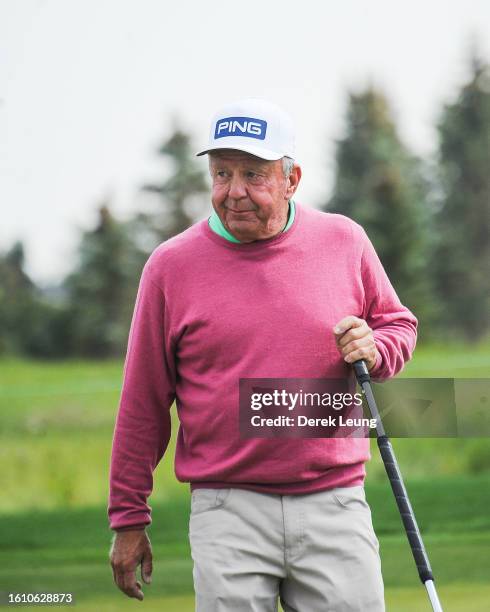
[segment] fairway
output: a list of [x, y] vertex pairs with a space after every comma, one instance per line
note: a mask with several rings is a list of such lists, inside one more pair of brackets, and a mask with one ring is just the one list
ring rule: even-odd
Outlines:
[[[136, 610], [140, 605], [149, 612], [195, 612], [194, 597], [190, 595], [179, 597], [153, 597], [148, 594], [142, 604], [124, 597], [106, 597], [96, 598], [75, 607], [84, 612], [117, 612], [121, 610]], [[445, 612], [483, 612], [488, 609], [488, 602], [490, 598], [490, 586], [479, 586], [460, 584], [454, 584], [449, 586], [440, 586], [439, 591]], [[413, 588], [386, 588], [386, 612], [422, 612], [431, 610], [424, 588], [421, 586]], [[37, 611], [39, 607], [26, 606], [21, 609], [31, 612]]]
[[[124, 608], [138, 603], [128, 600], [116, 590], [107, 558], [110, 536], [105, 520], [105, 507], [19, 513], [3, 516], [2, 545], [0, 553], [0, 590], [54, 591], [64, 589], [74, 592], [78, 601], [77, 608], [83, 610]], [[478, 603], [490, 596], [488, 569], [490, 565], [490, 476], [457, 477], [427, 481], [412, 481], [409, 490], [443, 598], [446, 592], [449, 606], [444, 609], [465, 611], [472, 608], [464, 607], [465, 594], [474, 593], [471, 601], [476, 611]], [[187, 539], [189, 500], [187, 493], [153, 506], [154, 522], [150, 530], [154, 554], [154, 569], [152, 586], [146, 588], [145, 608], [155, 610], [164, 603], [164, 610], [192, 610], [192, 566]], [[379, 541], [389, 610], [409, 610], [411, 605], [423, 610], [426, 603], [425, 592], [420, 583], [393, 499], [385, 483], [370, 483], [366, 488]]]
[[[77, 600], [76, 609], [89, 611], [134, 609], [141, 605], [116, 591], [107, 557], [111, 537], [106, 514], [109, 456], [122, 376], [122, 361], [43, 363], [4, 360], [0, 364], [0, 442], [0, 467], [2, 474], [0, 541], [0, 591], [72, 590]], [[394, 446], [431, 561], [445, 611], [478, 612], [487, 609], [490, 598], [490, 450], [489, 439], [393, 439]], [[176, 481], [173, 471], [173, 455], [178, 423], [173, 409], [173, 431], [169, 450], [155, 472], [155, 490], [150, 502], [153, 508], [153, 525], [149, 528], [155, 556], [153, 584], [145, 589], [144, 609], [171, 612], [194, 611], [191, 558], [188, 544], [189, 486]], [[380, 544], [388, 611], [430, 610], [425, 590], [420, 583], [385, 473], [373, 441], [372, 459], [367, 466], [366, 490]], [[403, 376], [490, 376], [490, 351], [487, 345], [478, 348], [460, 347], [453, 350], [431, 347], [418, 349], [415, 359], [408, 364]]]

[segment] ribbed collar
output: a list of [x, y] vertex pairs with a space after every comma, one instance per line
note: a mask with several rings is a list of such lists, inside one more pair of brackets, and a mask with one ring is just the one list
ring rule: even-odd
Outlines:
[[[240, 244], [240, 241], [231, 234], [224, 226], [221, 220], [214, 209], [211, 215], [208, 220], [209, 227], [217, 234], [221, 236], [227, 240], [231, 242]], [[288, 219], [287, 223], [282, 232], [286, 232], [290, 228], [294, 221], [295, 215], [295, 204], [293, 200], [289, 201]]]

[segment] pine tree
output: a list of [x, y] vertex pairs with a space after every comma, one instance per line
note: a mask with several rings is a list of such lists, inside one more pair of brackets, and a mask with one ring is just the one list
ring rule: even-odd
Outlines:
[[45, 297], [42, 291], [31, 279], [25, 271], [25, 256], [24, 245], [20, 242], [16, 242], [8, 252], [0, 256], [0, 354], [13, 354], [38, 357], [51, 357], [59, 355], [59, 349], [54, 332], [60, 312], [56, 305], [51, 304]]
[[[173, 133], [161, 146], [158, 151], [159, 155], [163, 157], [166, 166], [170, 165], [171, 171], [170, 176], [160, 184], [147, 184], [142, 187], [144, 191], [159, 194], [162, 208], [158, 214], [146, 215], [146, 220], [151, 226], [155, 232], [159, 241], [164, 240], [185, 230], [193, 223], [195, 215], [191, 209], [196, 208], [198, 212], [202, 211], [208, 204], [207, 200], [199, 201], [199, 197], [208, 192], [204, 172], [194, 157], [190, 135], [178, 127], [175, 127]], [[143, 214], [139, 216], [140, 220], [145, 218]]]
[[24, 270], [24, 248], [22, 242], [16, 242], [8, 252], [0, 256], [0, 353], [22, 353], [26, 351], [27, 337], [30, 315], [35, 309], [36, 289], [34, 284]]
[[387, 101], [381, 93], [369, 88], [365, 92], [350, 95], [345, 136], [337, 143], [336, 160], [336, 177], [333, 195], [324, 210], [346, 215], [360, 224], [365, 230], [373, 243], [387, 273], [403, 303], [413, 310], [420, 322], [420, 330], [424, 336], [429, 336], [434, 309], [431, 297], [430, 279], [427, 270], [429, 243], [430, 214], [427, 205], [428, 184], [424, 177], [424, 170], [421, 162], [407, 151], [398, 136]]
[[144, 257], [131, 240], [130, 226], [115, 219], [110, 212], [108, 205], [104, 203], [99, 210], [99, 220], [96, 228], [83, 234], [79, 250], [79, 262], [77, 268], [64, 282], [69, 304], [68, 324], [71, 353], [92, 357], [103, 357], [123, 354], [126, 344], [131, 316]]
[[445, 106], [438, 127], [440, 141], [439, 162], [441, 171], [442, 199], [441, 207], [436, 217], [436, 226], [438, 239], [436, 263], [437, 288], [443, 307], [443, 319], [451, 335], [457, 333], [471, 340], [482, 338], [490, 329], [490, 66], [474, 56], [472, 60], [471, 76], [454, 102]]

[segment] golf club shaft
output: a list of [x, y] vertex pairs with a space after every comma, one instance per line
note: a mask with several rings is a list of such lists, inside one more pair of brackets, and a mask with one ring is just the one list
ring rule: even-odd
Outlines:
[[436, 590], [435, 585], [433, 580], [428, 580], [424, 583], [434, 612], [443, 612], [441, 604]]
[[371, 415], [376, 421], [377, 441], [380, 452], [398, 507], [421, 581], [426, 587], [432, 607], [435, 612], [442, 612], [442, 608], [435, 588], [433, 574], [417, 523], [390, 440], [385, 432], [372, 390], [370, 376], [365, 362], [361, 360], [353, 364], [357, 379], [365, 395]]

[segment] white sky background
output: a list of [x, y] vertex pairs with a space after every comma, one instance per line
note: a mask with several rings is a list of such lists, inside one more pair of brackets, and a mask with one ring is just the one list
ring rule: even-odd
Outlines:
[[298, 157], [304, 172], [297, 200], [313, 207], [326, 200], [332, 187], [334, 139], [342, 137], [348, 90], [358, 91], [371, 81], [388, 95], [402, 138], [415, 154], [429, 156], [437, 147], [435, 124], [443, 104], [451, 101], [467, 77], [471, 36], [476, 37], [483, 55], [490, 59], [490, 3], [486, 0], [414, 0], [407, 2], [388, 0], [345, 0], [341, 2], [310, 0], [248, 0], [239, 3], [226, 0], [0, 0], [0, 251], [10, 247], [16, 238], [25, 241], [28, 271], [38, 283], [58, 282], [73, 266], [80, 231], [94, 226], [99, 202], [110, 194], [113, 212], [123, 217], [137, 208], [139, 186], [164, 174], [155, 150], [167, 134], [176, 113], [195, 136], [195, 148], [206, 142], [211, 114], [224, 103], [245, 96], [262, 96], [283, 105], [296, 120]]

